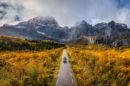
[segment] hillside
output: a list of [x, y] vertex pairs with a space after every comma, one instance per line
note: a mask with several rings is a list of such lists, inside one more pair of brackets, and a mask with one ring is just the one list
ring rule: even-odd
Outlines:
[[5, 36], [1, 36], [0, 39], [0, 86], [53, 86], [55, 83], [56, 78], [59, 66], [60, 60], [60, 55], [62, 50], [65, 45], [63, 44], [56, 43], [52, 41], [44, 40], [30, 40], [22, 38], [16, 37]]
[[64, 45], [62, 44], [56, 43], [52, 41], [42, 40], [44, 41], [40, 40], [30, 40], [22, 38], [14, 37], [5, 36], [1, 36], [0, 39], [0, 49], [1, 51], [6, 50], [11, 50], [9, 51], [15, 50], [13, 51], [20, 50], [38, 50], [36, 51], [50, 49], [64, 47]]

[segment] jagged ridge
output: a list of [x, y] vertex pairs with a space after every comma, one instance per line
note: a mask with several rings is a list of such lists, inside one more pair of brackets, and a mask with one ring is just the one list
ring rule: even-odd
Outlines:
[[[130, 30], [127, 26], [126, 24], [117, 23], [113, 21], [112, 21], [108, 23], [100, 23], [93, 26], [89, 24], [85, 21], [84, 20], [79, 23], [76, 25], [70, 28], [66, 27], [61, 27], [54, 18], [50, 17], [37, 17], [32, 19], [31, 19], [27, 21], [22, 22], [16, 25], [7, 25], [7, 24], [0, 27], [0, 35], [11, 36], [17, 36], [29, 39], [49, 40], [53, 40], [59, 42], [79, 42], [81, 41], [77, 41], [82, 39], [81, 43], [82, 42], [91, 43], [100, 43], [112, 45], [118, 46], [119, 45], [126, 45], [130, 44], [129, 37], [130, 39]], [[84, 41], [82, 40], [86, 40], [87, 41]]]

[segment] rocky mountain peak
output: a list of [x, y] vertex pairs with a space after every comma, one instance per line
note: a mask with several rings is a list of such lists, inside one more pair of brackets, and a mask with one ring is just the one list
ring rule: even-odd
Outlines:
[[[93, 42], [93, 38], [94, 36], [95, 43], [101, 43], [112, 44], [113, 42], [117, 43], [116, 40], [121, 39], [125, 39], [125, 41], [129, 40], [130, 36], [130, 30], [127, 26], [126, 24], [118, 23], [117, 23], [114, 21], [112, 21], [108, 23], [99, 23], [94, 26], [93, 26], [89, 24], [85, 21], [84, 20], [80, 22], [74, 26], [70, 28], [68, 27], [63, 27], [59, 26], [56, 20], [52, 17], [36, 17], [26, 21], [22, 22], [16, 25], [3, 25], [3, 27], [0, 27], [0, 35], [14, 36], [18, 36], [33, 39], [37, 39], [44, 40], [46, 39], [51, 40], [49, 39], [57, 40], [59, 42], [69, 42], [75, 40], [79, 38], [82, 39], [82, 42], [86, 42], [83, 40], [86, 40], [91, 43]], [[85, 39], [87, 37], [89, 39]], [[128, 45], [129, 43], [130, 41], [128, 41]], [[85, 38], [81, 38], [84, 37], [85, 37]]]
[[29, 20], [28, 23], [38, 25], [49, 25], [47, 26], [52, 25], [58, 26], [58, 24], [56, 20], [52, 17], [42, 17], [38, 16], [40, 17], [36, 17]]

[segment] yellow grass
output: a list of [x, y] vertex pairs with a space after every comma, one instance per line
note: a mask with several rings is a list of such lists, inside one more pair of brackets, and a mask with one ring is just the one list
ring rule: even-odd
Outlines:
[[48, 86], [53, 84], [51, 83], [54, 83], [55, 76], [58, 76], [56, 75], [55, 75], [58, 69], [60, 61], [60, 56], [62, 49], [51, 49], [53, 50], [37, 51], [16, 51], [14, 52], [10, 51], [0, 52], [0, 86]]
[[97, 45], [93, 46], [92, 44], [92, 46], [88, 46], [84, 48], [68, 48], [70, 57], [70, 61], [72, 65], [75, 76], [79, 85], [80, 86], [127, 86], [130, 82], [130, 49], [128, 48], [120, 50], [119, 49], [111, 48], [105, 46]]

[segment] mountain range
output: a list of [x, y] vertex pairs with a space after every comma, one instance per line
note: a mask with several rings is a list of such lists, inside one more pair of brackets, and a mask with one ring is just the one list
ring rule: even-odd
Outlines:
[[103, 22], [104, 23], [99, 23], [93, 26], [89, 24], [85, 21], [84, 20], [80, 22], [74, 26], [69, 28], [70, 27], [64, 26], [66, 27], [61, 27], [56, 20], [52, 17], [37, 17], [30, 19], [31, 20], [21, 22], [15, 25], [10, 25], [6, 24], [0, 27], [0, 35], [3, 36], [13, 36], [22, 37], [28, 39], [45, 40], [52, 40], [57, 42], [68, 43], [73, 43], [90, 44], [94, 44], [99, 43], [116, 46], [129, 45], [130, 43], [130, 28], [128, 28], [126, 24], [118, 23], [117, 23], [113, 21], [107, 23]]

